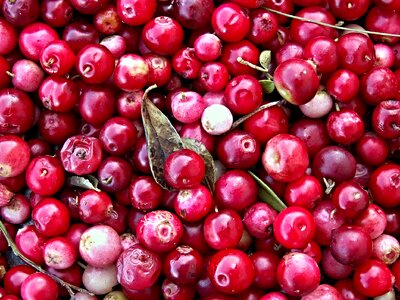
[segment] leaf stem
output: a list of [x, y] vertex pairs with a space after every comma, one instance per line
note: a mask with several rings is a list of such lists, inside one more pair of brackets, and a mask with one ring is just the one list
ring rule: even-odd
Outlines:
[[240, 118], [233, 123], [230, 129], [234, 129], [235, 128], [248, 119], [259, 112], [273, 106], [281, 104], [281, 101], [274, 101], [276, 102], [272, 102], [262, 105], [252, 112]]
[[302, 21], [312, 23], [319, 25], [328, 27], [340, 30], [356, 32], [360, 33], [385, 36], [392, 37], [400, 37], [400, 34], [395, 34], [383, 32], [371, 31], [362, 29], [352, 28], [343, 27], [343, 26], [334, 25], [327, 23], [310, 19], [305, 18], [289, 14], [273, 9], [265, 7], [263, 7], [264, 9], [277, 14]]
[[265, 69], [250, 62], [245, 60], [241, 57], [238, 57], [237, 60], [239, 63], [247, 66], [263, 73], [266, 74], [267, 78], [273, 80], [273, 77], [269, 74], [268, 70]]
[[29, 259], [22, 254], [17, 247], [13, 241], [2, 221], [0, 219], [0, 231], [2, 232], [6, 239], [14, 254], [20, 258], [29, 265], [31, 266], [39, 272], [40, 272], [49, 276], [63, 287], [66, 288], [72, 299], [75, 293], [74, 294], [73, 290], [91, 295], [92, 296], [95, 294], [91, 293], [85, 289], [76, 286], [66, 282], [54, 275], [45, 271], [45, 270]]

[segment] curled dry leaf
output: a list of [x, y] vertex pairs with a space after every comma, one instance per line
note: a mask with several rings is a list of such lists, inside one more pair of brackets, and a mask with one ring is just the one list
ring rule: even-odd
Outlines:
[[259, 61], [261, 66], [265, 69], [268, 70], [270, 66], [271, 62], [271, 60], [272, 52], [269, 50], [266, 50], [262, 51], [259, 57]]
[[203, 159], [205, 163], [205, 176], [203, 180], [204, 185], [213, 193], [214, 189], [216, 178], [216, 169], [212, 155], [209, 152], [204, 145], [200, 142], [196, 140], [187, 138], [183, 138], [182, 140], [185, 148], [192, 150], [199, 154]]
[[171, 189], [166, 182], [164, 175], [164, 163], [167, 157], [174, 151], [184, 148], [182, 140], [174, 127], [166, 116], [148, 99], [147, 94], [154, 87], [150, 87], [144, 94], [142, 102], [142, 119], [146, 138], [149, 162], [152, 174], [158, 184], [165, 189]]

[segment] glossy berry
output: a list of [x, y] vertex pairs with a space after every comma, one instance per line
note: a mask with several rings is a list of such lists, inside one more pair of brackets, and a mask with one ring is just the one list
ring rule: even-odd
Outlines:
[[16, 176], [22, 173], [29, 164], [30, 154], [29, 146], [23, 139], [16, 135], [4, 135], [0, 137], [0, 176], [8, 178]]
[[167, 182], [171, 187], [178, 189], [185, 189], [195, 187], [200, 184], [203, 179], [205, 172], [205, 166], [204, 161], [200, 155], [193, 151], [188, 149], [183, 149], [174, 152], [166, 158], [164, 165], [164, 175]]
[[35, 299], [52, 300], [56, 300], [58, 297], [58, 288], [57, 284], [49, 275], [37, 272], [28, 276], [24, 281], [21, 286], [21, 297], [24, 299]]

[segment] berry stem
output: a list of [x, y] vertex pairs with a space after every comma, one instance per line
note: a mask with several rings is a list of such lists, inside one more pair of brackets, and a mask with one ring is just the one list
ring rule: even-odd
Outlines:
[[37, 271], [47, 275], [49, 276], [59, 284], [63, 287], [66, 288], [71, 297], [72, 298], [73, 298], [75, 294], [73, 291], [74, 290], [79, 292], [88, 294], [92, 296], [95, 295], [84, 289], [76, 286], [66, 282], [54, 275], [47, 272], [35, 263], [23, 255], [19, 250], [13, 241], [2, 221], [0, 219], [0, 231], [2, 232], [6, 239], [14, 254], [20, 258], [29, 265], [36, 269]]
[[400, 34], [395, 34], [382, 32], [372, 31], [360, 29], [353, 28], [349, 28], [341, 26], [334, 25], [327, 23], [314, 20], [288, 14], [277, 10], [265, 7], [263, 7], [264, 9], [277, 14], [302, 21], [312, 23], [319, 25], [337, 29], [340, 30], [356, 32], [360, 33], [377, 35], [393, 37], [400, 37]]
[[252, 63], [245, 60], [241, 57], [238, 57], [237, 60], [239, 63], [247, 66], [263, 73], [265, 73], [268, 79], [273, 80], [273, 77], [269, 74], [268, 70], [267, 70]]

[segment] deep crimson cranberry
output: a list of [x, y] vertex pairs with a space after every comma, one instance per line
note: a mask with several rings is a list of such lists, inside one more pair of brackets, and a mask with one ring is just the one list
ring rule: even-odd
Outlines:
[[[81, 267], [77, 264], [76, 263], [70, 267], [66, 269], [60, 269], [58, 270], [54, 268], [48, 267], [47, 266], [46, 271], [53, 275], [54, 275], [63, 280], [67, 282], [76, 286], [81, 286], [82, 284], [82, 277], [83, 271]], [[59, 284], [59, 288], [58, 292], [60, 296], [69, 296], [68, 292], [63, 286], [62, 288]]]
[[339, 262], [346, 265], [358, 265], [368, 260], [371, 255], [372, 251], [372, 240], [369, 234], [362, 227], [353, 225], [343, 225], [333, 231], [331, 239], [330, 248], [333, 257]]
[[276, 65], [277, 64], [278, 65], [283, 62], [293, 58], [297, 58], [302, 59], [304, 58], [304, 49], [300, 44], [293, 42], [288, 42], [284, 44], [283, 44], [275, 54]]
[[127, 43], [125, 38], [118, 34], [113, 34], [115, 35], [108, 36], [104, 38], [100, 41], [100, 44], [104, 45], [106, 48], [110, 50], [110, 51], [116, 59], [120, 58], [126, 51], [127, 45]]
[[318, 151], [332, 143], [327, 133], [325, 122], [319, 119], [304, 118], [294, 122], [290, 128], [290, 133], [304, 141], [306, 145], [308, 154], [310, 158], [314, 156]]
[[326, 83], [326, 91], [338, 101], [347, 103], [357, 96], [360, 86], [360, 82], [358, 76], [353, 72], [347, 69], [339, 69], [329, 76]]
[[74, 52], [74, 53], [78, 53], [81, 49], [90, 44], [98, 43], [100, 38], [100, 34], [92, 24], [87, 21], [83, 20], [79, 20], [69, 24], [64, 28], [63, 33], [62, 40], [66, 41], [70, 47]]
[[[0, 233], [0, 252], [3, 253], [7, 252], [8, 248], [9, 250], [9, 246], [8, 242], [3, 233]], [[13, 240], [14, 240], [16, 236], [17, 230], [15, 226], [5, 221], [3, 223], [9, 234]]]
[[118, 14], [117, 13], [117, 9], [115, 5], [108, 5], [100, 10], [95, 14], [93, 18], [93, 22], [97, 30], [101, 33], [107, 35], [111, 35], [116, 33], [120, 31], [122, 27], [122, 22]]
[[383, 101], [376, 106], [373, 111], [372, 118], [372, 126], [375, 132], [380, 136], [386, 139], [392, 139], [400, 137], [400, 101], [394, 100], [386, 100], [388, 101]]
[[208, 245], [214, 249], [219, 250], [227, 248], [234, 248], [239, 242], [243, 233], [243, 224], [241, 219], [238, 213], [231, 209], [225, 209], [220, 211], [211, 213], [207, 216], [204, 222], [204, 226], [203, 230], [205, 239]]
[[277, 16], [271, 12], [261, 8], [259, 8], [254, 10], [250, 11], [249, 15], [250, 21], [250, 29], [247, 35], [247, 39], [251, 41], [252, 43], [257, 44], [262, 44], [270, 42], [275, 36], [277, 32], [278, 27], [278, 23]]
[[249, 134], [244, 131], [238, 130], [233, 130], [226, 135], [221, 138], [217, 146], [217, 156], [224, 166], [228, 168], [235, 169], [247, 169], [255, 165], [259, 161], [260, 157], [260, 146], [258, 142]]
[[352, 181], [345, 181], [336, 186], [332, 195], [332, 201], [336, 207], [341, 213], [344, 216], [349, 219], [351, 219], [355, 217], [367, 209], [369, 201], [368, 194], [360, 185]]
[[252, 43], [246, 40], [242, 40], [235, 43], [228, 43], [223, 47], [221, 56], [219, 61], [224, 64], [227, 68], [230, 74], [234, 76], [245, 74], [256, 76], [256, 71], [252, 68], [242, 64], [238, 62], [238, 58], [240, 57], [244, 60], [257, 65], [259, 62], [259, 58], [260, 52], [256, 46]]
[[107, 225], [114, 229], [119, 235], [122, 235], [126, 230], [128, 226], [128, 216], [129, 210], [123, 205], [118, 202], [114, 201], [112, 204], [114, 210], [110, 213], [108, 217], [102, 224]]
[[31, 209], [30, 204], [26, 197], [21, 194], [16, 194], [7, 205], [0, 208], [0, 214], [3, 220], [12, 224], [21, 224], [28, 220], [30, 216]]
[[0, 107], [0, 133], [5, 134], [22, 134], [24, 133], [33, 126], [35, 119], [35, 108], [33, 103], [30, 97], [25, 92], [13, 88], [8, 89], [2, 89], [0, 92], [0, 102], [4, 104]]
[[28, 276], [24, 281], [21, 286], [21, 297], [24, 299], [37, 299], [50, 300], [54, 300], [58, 299], [58, 287], [56, 282], [48, 275], [40, 272], [36, 272]]
[[320, 270], [316, 261], [311, 257], [306, 254], [298, 252], [292, 252], [284, 256], [279, 263], [277, 270], [277, 280], [283, 291], [292, 296], [302, 296], [314, 290], [319, 285], [321, 277]]
[[146, 139], [144, 138], [139, 138], [136, 143], [135, 148], [133, 153], [132, 162], [135, 169], [145, 174], [150, 174], [151, 171], [149, 163], [147, 148]]
[[163, 265], [163, 272], [168, 279], [179, 285], [188, 285], [196, 283], [202, 274], [204, 265], [202, 256], [201, 256], [200, 252], [188, 246], [178, 246], [177, 248], [169, 252], [165, 258]]
[[187, 79], [194, 79], [199, 77], [200, 71], [203, 64], [201, 60], [196, 57], [194, 48], [185, 47], [178, 50], [174, 53], [172, 60], [172, 66], [175, 72], [176, 72], [184, 78]]
[[261, 104], [263, 95], [263, 91], [260, 83], [252, 76], [244, 74], [234, 77], [227, 85], [225, 89], [225, 103], [228, 108], [233, 112], [238, 114], [243, 115], [247, 114], [253, 111]]
[[127, 119], [122, 117], [115, 117], [108, 120], [103, 126], [99, 134], [99, 138], [102, 146], [105, 151], [113, 155], [120, 155], [124, 154], [133, 149], [134, 144], [135, 145], [137, 137], [137, 130], [133, 124]]
[[132, 180], [129, 186], [129, 198], [131, 202], [133, 207], [139, 210], [146, 211], [152, 210], [159, 206], [161, 202], [161, 198], [163, 192], [161, 188], [152, 177], [148, 176], [138, 176]]
[[15, 1], [17, 2], [6, 0], [8, 1], [2, 1], [2, 12], [7, 21], [11, 23], [14, 27], [15, 26], [23, 27], [34, 22], [39, 16], [39, 12], [40, 6], [39, 1], [35, 0], [21, 1]]
[[134, 120], [140, 118], [141, 116], [141, 102], [143, 98], [143, 94], [144, 94], [143, 90], [137, 90], [139, 91], [129, 92], [123, 92], [118, 96], [117, 101], [117, 110], [119, 115], [126, 118], [130, 120]]
[[375, 66], [379, 67], [383, 67], [390, 68], [393, 66], [395, 59], [395, 55], [393, 49], [388, 45], [381, 43], [377, 43], [379, 44], [374, 44], [375, 54], [376, 58], [375, 62]]
[[263, 251], [255, 251], [250, 257], [253, 263], [255, 271], [254, 285], [259, 288], [266, 289], [272, 289], [278, 287], [278, 282], [276, 276], [277, 269], [279, 264], [280, 260], [279, 256], [271, 252]]
[[192, 222], [199, 221], [207, 215], [211, 209], [213, 204], [213, 200], [212, 196], [210, 192], [206, 187], [202, 185], [197, 185], [199, 186], [189, 189], [181, 190], [177, 193], [173, 203], [174, 209], [177, 215], [182, 219], [187, 222]]
[[370, 180], [368, 186], [375, 203], [384, 207], [394, 207], [400, 204], [400, 191], [399, 187], [400, 183], [400, 166], [392, 163], [388, 163], [377, 168], [371, 175]]
[[19, 37], [19, 46], [22, 53], [26, 58], [36, 61], [39, 61], [41, 51], [50, 43], [58, 39], [58, 35], [56, 31], [45, 23], [38, 22], [29, 25], [22, 30]]
[[20, 292], [21, 286], [24, 280], [30, 275], [36, 272], [36, 270], [30, 266], [28, 265], [18, 265], [11, 267], [5, 274], [3, 279], [3, 283], [4, 287], [7, 292], [8, 293], [13, 295], [20, 296]]
[[358, 19], [364, 15], [367, 11], [370, 5], [370, 0], [354, 1], [348, 2], [350, 1], [336, 0], [328, 0], [329, 8], [333, 15], [340, 19], [347, 21], [353, 21]]
[[152, 0], [148, 1], [144, 0], [117, 0], [116, 7], [118, 15], [124, 23], [133, 26], [143, 25], [150, 21], [154, 14], [156, 9], [156, 4], [157, 4], [156, 0]]
[[76, 57], [75, 67], [78, 72], [83, 80], [87, 83], [92, 84], [99, 84], [104, 82], [112, 75], [114, 71], [115, 61], [114, 57], [110, 51], [104, 46], [99, 44], [89, 44], [81, 49], [78, 53]]
[[372, 41], [371, 42], [370, 38], [360, 33], [349, 33], [339, 37], [337, 44], [338, 53], [339, 59], [339, 63], [341, 68], [350, 70], [358, 75], [368, 72], [373, 67], [375, 59], [375, 52]]
[[252, 237], [265, 239], [271, 235], [272, 231], [272, 226], [275, 220], [277, 213], [272, 207], [265, 203], [258, 202], [251, 205], [245, 212], [243, 218], [243, 222], [248, 232]]
[[316, 66], [318, 72], [323, 73], [328, 73], [332, 72], [338, 68], [339, 62], [337, 51], [336, 44], [332, 38], [324, 36], [318, 36], [308, 41], [304, 47], [304, 51], [303, 55], [304, 59], [312, 61]]
[[215, 186], [214, 200], [216, 204], [219, 208], [225, 208], [240, 211], [247, 207], [256, 201], [257, 197], [257, 186], [253, 178], [246, 172], [242, 170], [228, 170], [217, 179]]
[[[294, 5], [292, 1], [286, 0], [272, 0], [270, 1], [265, 1], [264, 6], [268, 8], [274, 9], [287, 14], [293, 14], [294, 10]], [[286, 24], [290, 20], [287, 16], [281, 15], [276, 14], [276, 17], [279, 25]]]
[[100, 10], [107, 5], [109, 1], [107, 0], [102, 0], [96, 1], [92, 0], [88, 1], [80, 0], [70, 0], [71, 4], [73, 5], [76, 10], [83, 14], [88, 14], [90, 15], [95, 14]]
[[321, 179], [324, 178], [329, 179], [337, 183], [347, 180], [351, 179], [355, 176], [356, 168], [356, 162], [354, 156], [350, 152], [343, 148], [338, 146], [328, 146], [323, 148], [317, 152], [312, 163], [312, 172], [316, 177]]
[[39, 232], [34, 225], [26, 225], [18, 230], [15, 239], [15, 243], [18, 249], [23, 255], [37, 264], [41, 266], [44, 262], [43, 253], [43, 247], [46, 241], [46, 237]]
[[319, 180], [315, 177], [311, 175], [305, 175], [294, 181], [289, 182], [285, 189], [283, 198], [288, 206], [300, 206], [310, 211], [319, 203], [323, 196], [323, 188]]
[[183, 235], [183, 228], [182, 223], [177, 216], [170, 212], [165, 210], [154, 210], [147, 213], [139, 221], [136, 228], [136, 236], [141, 244], [151, 251], [160, 252], [167, 252], [176, 247]]
[[169, 155], [165, 161], [164, 166], [164, 175], [167, 182], [171, 187], [178, 189], [183, 189], [192, 188], [198, 185], [203, 179], [205, 172], [205, 166], [204, 161], [201, 156], [192, 150], [186, 149], [181, 149], [183, 150], [178, 150]]
[[106, 220], [112, 213], [113, 208], [111, 198], [105, 192], [92, 190], [87, 190], [80, 195], [78, 200], [79, 212], [80, 217], [83, 222], [91, 224], [102, 222]]
[[116, 193], [128, 187], [131, 179], [132, 173], [132, 168], [130, 163], [126, 160], [122, 158], [115, 156], [111, 156], [104, 159], [97, 172], [97, 176], [99, 181], [100, 186], [103, 191]]
[[325, 248], [323, 252], [321, 264], [322, 269], [327, 276], [331, 278], [336, 280], [348, 278], [352, 273], [354, 271], [354, 267], [350, 265], [346, 265], [339, 262], [333, 257], [331, 252], [329, 248]]
[[[2, 43], [0, 47], [0, 55], [5, 55], [11, 53], [13, 49], [14, 50], [17, 45], [18, 41], [18, 34], [16, 28], [6, 20], [4, 18], [0, 18], [0, 33], [3, 38]], [[33, 1], [31, 2], [35, 2], [37, 1]]]
[[121, 89], [128, 92], [131, 92], [139, 90], [145, 87], [148, 82], [149, 67], [145, 59], [139, 55], [133, 54], [125, 54], [119, 59], [114, 71], [113, 78], [114, 83]]
[[75, 54], [66, 42], [61, 40], [56, 40], [47, 45], [41, 52], [40, 57], [40, 63], [42, 67], [48, 74], [55, 75], [64, 75], [68, 73], [72, 68], [75, 64]]
[[66, 141], [61, 149], [60, 158], [62, 162], [64, 169], [69, 172], [73, 173], [77, 175], [84, 175], [92, 173], [96, 171], [100, 165], [102, 161], [102, 150], [100, 141], [96, 138], [92, 137], [88, 137], [80, 135], [69, 137]]
[[250, 29], [250, 21], [249, 17], [245, 11], [238, 5], [233, 3], [226, 3], [217, 7], [213, 12], [211, 20], [212, 26], [217, 36], [221, 38], [224, 42], [239, 42], [246, 36]]
[[167, 84], [171, 77], [172, 72], [172, 68], [171, 61], [167, 57], [159, 55], [153, 53], [149, 53], [144, 55], [143, 56], [149, 68], [148, 77], [148, 84], [151, 85], [155, 84], [159, 87], [163, 86]]
[[203, 226], [203, 221], [200, 221], [196, 222], [190, 222], [192, 223], [184, 222], [183, 225], [183, 235], [180, 243], [183, 245], [186, 245], [191, 247], [202, 253], [207, 253], [211, 249], [209, 245], [207, 243], [204, 237], [203, 230], [204, 224]]
[[23, 139], [18, 136], [14, 135], [4, 135], [0, 137], [0, 176], [5, 178], [12, 177], [22, 174], [25, 170], [29, 163], [30, 157], [30, 152], [29, 145]]
[[26, 170], [26, 182], [31, 191], [37, 194], [44, 196], [48, 196], [52, 195], [56, 193], [61, 189], [64, 184], [66, 176], [64, 171], [63, 166], [59, 158], [52, 156], [45, 155], [36, 157], [31, 160]]
[[[397, 32], [400, 28], [400, 18], [397, 11], [391, 10], [382, 9], [381, 7], [375, 6], [370, 9], [366, 15], [365, 22], [365, 28], [368, 30], [389, 33], [393, 33]], [[389, 44], [393, 44], [399, 41], [400, 39], [399, 37], [389, 36], [371, 35], [371, 38], [376, 42], [380, 42]]]
[[347, 299], [362, 300], [367, 300], [367, 297], [363, 295], [355, 289], [353, 282], [351, 278], [349, 279], [343, 279], [339, 281], [336, 282], [335, 287], [343, 297], [343, 298]]
[[209, 26], [212, 14], [215, 9], [214, 1], [210, 0], [179, 0], [172, 2], [172, 14], [176, 20], [186, 28], [194, 30], [201, 30]]
[[37, 63], [27, 59], [21, 59], [16, 61], [13, 66], [10, 74], [12, 74], [12, 79], [11, 81], [14, 87], [26, 92], [33, 92], [37, 91], [40, 85], [44, 78], [44, 72]]
[[361, 78], [360, 85], [360, 90], [361, 96], [363, 101], [370, 105], [376, 105], [383, 101], [392, 99], [396, 97], [398, 86], [397, 88], [398, 83], [395, 75], [390, 69], [382, 67], [374, 67], [367, 73]]
[[161, 16], [153, 19], [146, 23], [143, 29], [142, 34], [142, 38], [146, 46], [152, 51], [158, 54], [163, 55], [170, 55], [175, 53], [181, 46], [183, 41], [184, 33], [182, 28], [180, 24], [175, 20], [169, 17], [165, 16]]
[[384, 231], [387, 223], [386, 216], [384, 212], [377, 204], [370, 203], [366, 209], [359, 215], [354, 219], [353, 224], [362, 227], [370, 235], [372, 239], [375, 239], [381, 235]]
[[45, 0], [40, 2], [40, 16], [43, 21], [52, 27], [61, 27], [65, 26], [70, 23], [73, 17], [74, 9], [69, 0]]
[[249, 118], [243, 123], [243, 127], [245, 131], [250, 133], [261, 145], [266, 144], [269, 139], [278, 134], [283, 133], [288, 133], [289, 129], [288, 121], [288, 117], [284, 110], [279, 106], [274, 106], [263, 110], [255, 114]]
[[40, 86], [39, 91], [39, 97], [44, 107], [47, 109], [58, 112], [65, 112], [69, 111], [75, 107], [78, 102], [79, 96], [79, 92], [78, 87], [75, 82], [66, 78], [62, 76], [57, 76], [53, 75], [48, 77], [44, 80]]
[[263, 167], [272, 178], [278, 181], [287, 182], [295, 180], [301, 177], [307, 169], [309, 162], [309, 160], [305, 143], [300, 139], [293, 135], [283, 133], [272, 137], [267, 143], [262, 158]]
[[68, 208], [60, 201], [54, 198], [45, 198], [38, 203], [32, 210], [32, 217], [35, 226], [40, 233], [47, 237], [51, 237], [63, 235], [67, 231], [70, 224], [70, 216]]
[[274, 83], [277, 90], [284, 99], [293, 104], [298, 105], [305, 104], [313, 98], [317, 92], [319, 87], [319, 79], [316, 72], [310, 63], [302, 59], [297, 58], [293, 58], [285, 61], [278, 65], [274, 72]]
[[156, 299], [160, 296], [162, 292], [159, 284], [157, 282], [152, 285], [146, 288], [138, 290], [139, 289], [131, 289], [125, 288], [123, 285], [122, 290], [126, 296], [139, 300], [143, 300]]
[[56, 112], [48, 110], [43, 110], [40, 115], [38, 123], [39, 127], [39, 131], [42, 138], [47, 142], [54, 145], [59, 145], [64, 143], [69, 137], [78, 134], [78, 119], [77, 114], [72, 111], [68, 112]]
[[276, 217], [273, 226], [274, 235], [277, 240], [280, 244], [286, 248], [291, 249], [301, 249], [305, 247], [313, 238], [316, 230], [316, 225], [313, 218], [312, 214], [304, 208], [300, 207], [292, 206], [294, 207], [289, 207], [280, 212]]
[[218, 92], [223, 90], [227, 84], [229, 79], [229, 74], [227, 69], [222, 63], [216, 62], [211, 62], [204, 64], [201, 68], [199, 72], [199, 79], [201, 86], [209, 92]]
[[97, 85], [91, 85], [84, 88], [83, 89], [80, 95], [79, 106], [79, 112], [83, 120], [95, 126], [99, 126], [103, 124], [112, 117], [115, 109], [115, 96], [111, 90], [105, 87]]
[[[333, 38], [333, 39], [337, 37], [338, 33], [336, 29], [330, 28], [316, 24], [306, 22], [298, 20], [293, 20], [290, 25], [290, 33], [293, 40], [294, 41], [304, 46], [311, 38], [318, 36], [325, 36]], [[334, 25], [336, 22], [335, 18], [330, 11], [322, 7], [316, 6], [310, 6], [302, 9], [296, 13], [296, 16], [304, 18], [322, 22]]]
[[[12, 73], [11, 72], [11, 64], [2, 56], [0, 56], [0, 89], [6, 88], [10, 83], [12, 78], [8, 74]], [[1, 19], [0, 21], [0, 27], [1, 25]], [[1, 31], [1, 26], [0, 29]]]
[[382, 262], [377, 260], [372, 259], [367, 261], [361, 265], [356, 267], [353, 277], [353, 283], [357, 291], [366, 296], [371, 297], [375, 297], [380, 296], [388, 292], [392, 287], [392, 275], [389, 269], [386, 264]]
[[162, 283], [161, 290], [163, 297], [167, 300], [178, 300], [193, 299], [195, 295], [196, 291], [194, 287], [190, 285], [187, 285], [177, 284], [167, 278], [165, 278]]
[[385, 140], [372, 132], [367, 132], [359, 139], [355, 147], [355, 151], [359, 159], [363, 162], [368, 165], [377, 166], [385, 162], [389, 154], [388, 147]]
[[[217, 252], [211, 257], [207, 270], [207, 272], [214, 286], [221, 292], [231, 294], [237, 294], [247, 289], [253, 281], [255, 276], [255, 271], [251, 259], [243, 252], [236, 249], [227, 249], [225, 250], [221, 250]], [[242, 275], [246, 273], [246, 277]]]
[[348, 145], [354, 143], [359, 140], [364, 133], [364, 123], [360, 116], [354, 111], [347, 109], [343, 109], [338, 111], [332, 112], [328, 115], [327, 124], [327, 131], [330, 138], [334, 141], [340, 144], [344, 145]]

